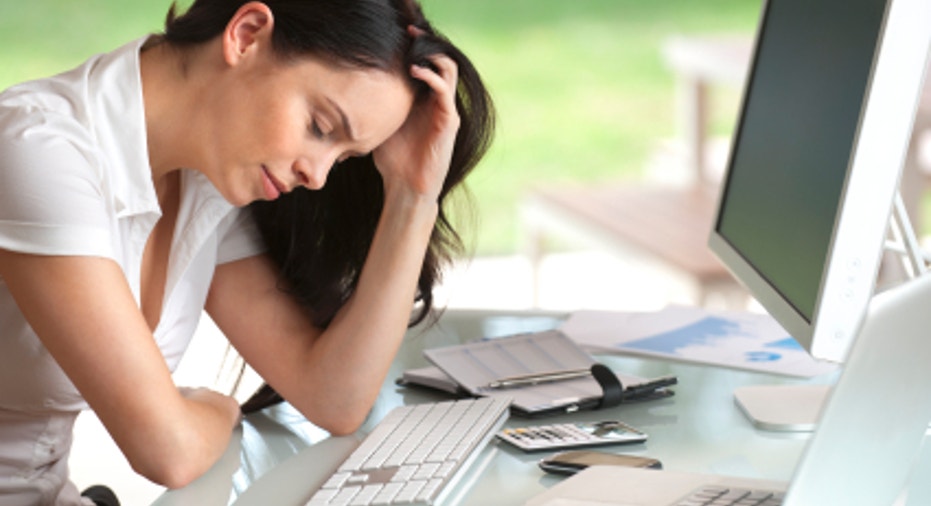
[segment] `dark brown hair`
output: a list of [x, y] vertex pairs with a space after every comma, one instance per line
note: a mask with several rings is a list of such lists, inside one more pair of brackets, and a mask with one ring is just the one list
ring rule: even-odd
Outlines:
[[[273, 46], [277, 55], [287, 59], [311, 56], [356, 68], [376, 68], [408, 77], [420, 100], [430, 92], [425, 84], [408, 76], [411, 64], [431, 67], [428, 57], [441, 53], [453, 59], [460, 68], [456, 102], [461, 121], [455, 142], [451, 165], [439, 198], [439, 213], [418, 280], [419, 309], [410, 321], [412, 325], [424, 320], [433, 306], [433, 288], [440, 276], [441, 267], [462, 250], [462, 241], [450, 221], [445, 204], [450, 191], [458, 186], [486, 152], [493, 132], [494, 114], [491, 100], [480, 76], [467, 57], [427, 21], [415, 0], [265, 0], [274, 17]], [[280, 287], [295, 296], [319, 327], [326, 327], [355, 289], [384, 203], [383, 183], [370, 155], [346, 160], [334, 166], [323, 189], [312, 191], [300, 188], [273, 201], [260, 201], [249, 205], [272, 257], [280, 269]], [[165, 30], [160, 39], [179, 49], [203, 43], [221, 34], [232, 16], [247, 0], [196, 0], [183, 15], [176, 16], [174, 5], [168, 15]], [[260, 400], [244, 406], [244, 410], [255, 409], [267, 404]], [[412, 38], [407, 27], [416, 26], [422, 34]], [[265, 395], [275, 395], [265, 386]]]

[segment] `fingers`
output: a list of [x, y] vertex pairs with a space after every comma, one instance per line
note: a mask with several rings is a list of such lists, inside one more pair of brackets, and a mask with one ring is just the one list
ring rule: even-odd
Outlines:
[[[388, 139], [374, 151], [374, 161], [386, 184], [397, 182], [394, 186], [406, 188], [421, 196], [426, 196], [435, 200], [442, 190], [444, 180], [449, 169], [461, 120], [456, 107], [459, 67], [452, 58], [442, 53], [437, 53], [427, 57], [427, 61], [420, 65], [412, 65], [409, 70], [412, 78], [425, 84], [430, 92], [415, 103], [403, 125]], [[411, 26], [408, 30], [412, 37], [424, 36], [423, 31]]]
[[456, 121], [458, 117], [455, 104], [456, 92], [458, 81], [458, 66], [451, 58], [442, 54], [436, 54], [429, 57], [430, 61], [436, 67], [436, 71], [429, 68], [417, 65], [413, 65], [411, 69], [411, 76], [427, 84], [434, 93], [434, 102], [438, 112], [442, 112], [447, 118]]
[[[448, 88], [454, 89], [458, 79], [458, 67], [454, 61], [446, 55], [439, 53], [426, 57], [438, 68], [438, 74], [443, 80]], [[425, 67], [418, 65], [413, 65], [411, 72], [414, 77], [423, 81], [430, 85], [436, 91], [440, 91], [435, 84], [439, 84], [432, 76], [437, 75], [433, 71]], [[407, 32], [409, 36], [415, 39], [426, 35], [426, 31], [412, 24], [407, 26]]]
[[408, 25], [407, 30], [408, 33], [411, 37], [416, 38], [426, 33], [424, 30], [414, 25]]
[[437, 67], [437, 73], [427, 67], [416, 65], [411, 66], [411, 75], [429, 85], [434, 91], [439, 92], [446, 90], [454, 90], [458, 81], [458, 67], [454, 61], [448, 56], [441, 54], [435, 54], [427, 58]]

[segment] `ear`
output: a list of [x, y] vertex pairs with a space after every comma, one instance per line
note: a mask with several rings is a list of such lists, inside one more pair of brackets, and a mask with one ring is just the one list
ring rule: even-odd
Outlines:
[[238, 9], [228, 23], [223, 33], [223, 54], [225, 62], [232, 66], [237, 64], [250, 55], [256, 53], [263, 45], [270, 45], [274, 21], [272, 12], [268, 6], [261, 2], [248, 2]]

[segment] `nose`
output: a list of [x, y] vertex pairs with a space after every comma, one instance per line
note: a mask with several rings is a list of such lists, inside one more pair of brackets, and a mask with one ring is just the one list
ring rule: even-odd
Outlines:
[[318, 190], [323, 187], [330, 171], [336, 161], [335, 157], [326, 156], [315, 160], [307, 157], [303, 157], [295, 161], [292, 169], [296, 176], [300, 185], [312, 190]]

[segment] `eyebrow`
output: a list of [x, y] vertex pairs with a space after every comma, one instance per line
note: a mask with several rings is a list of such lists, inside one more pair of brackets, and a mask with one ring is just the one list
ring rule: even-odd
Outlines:
[[355, 138], [351, 124], [349, 122], [348, 118], [342, 108], [333, 100], [328, 98], [328, 101], [330, 105], [337, 113], [340, 118], [340, 121], [343, 129], [346, 133], [349, 139], [353, 141], [356, 139]]

